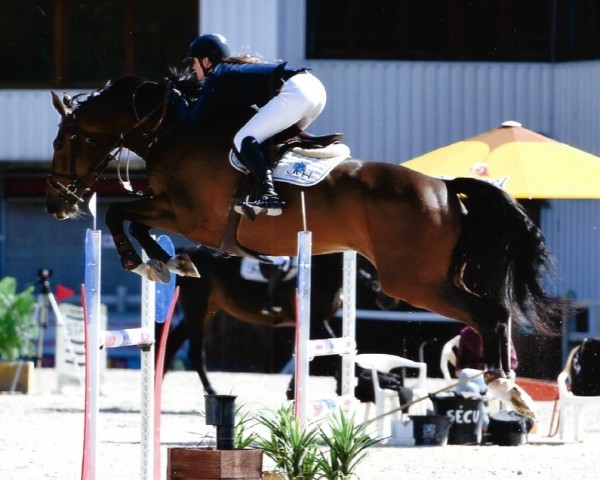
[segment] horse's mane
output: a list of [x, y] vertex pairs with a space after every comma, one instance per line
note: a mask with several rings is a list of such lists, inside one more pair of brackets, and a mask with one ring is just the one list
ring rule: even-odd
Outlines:
[[131, 102], [131, 92], [141, 84], [148, 81], [138, 76], [122, 76], [113, 81], [111, 80], [107, 81], [104, 86], [89, 93], [80, 93], [72, 97], [70, 101], [71, 105], [75, 108], [84, 105], [93, 105], [106, 95], [110, 95], [121, 104], [126, 104]]
[[[202, 87], [202, 83], [191, 67], [186, 66], [182, 68], [169, 67], [167, 76], [160, 81], [149, 80], [139, 76], [122, 76], [113, 81], [108, 81], [103, 87], [88, 94], [81, 93], [73, 97], [70, 101], [70, 105], [74, 108], [84, 107], [89, 108], [97, 115], [103, 111], [105, 116], [114, 115], [115, 108], [126, 111], [131, 108], [134, 102], [139, 112], [147, 112], [160, 101], [161, 102], [169, 88], [176, 88], [189, 100], [196, 100]], [[229, 144], [235, 133], [255, 112], [252, 108], [233, 108], [229, 105], [225, 104], [215, 108], [212, 119], [198, 134], [213, 142]], [[177, 122], [174, 110], [171, 110], [170, 118]], [[109, 115], [108, 109], [113, 110]]]
[[173, 67], [169, 67], [166, 77], [160, 82], [152, 81], [136, 75], [128, 76], [130, 75], [122, 76], [114, 80], [107, 81], [104, 86], [89, 93], [80, 93], [76, 95], [71, 99], [73, 106], [79, 105], [90, 102], [94, 103], [96, 98], [109, 94], [117, 101], [124, 103], [131, 101], [131, 92], [135, 90], [139, 85], [146, 83], [158, 85], [165, 85], [170, 82], [174, 88], [178, 89], [188, 98], [196, 98], [203, 83], [197, 77], [192, 68], [188, 67], [179, 68]]

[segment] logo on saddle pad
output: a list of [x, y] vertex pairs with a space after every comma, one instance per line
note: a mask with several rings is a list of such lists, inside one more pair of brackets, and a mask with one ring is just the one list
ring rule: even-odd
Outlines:
[[[267, 283], [268, 279], [261, 270], [261, 263], [259, 260], [251, 258], [244, 257], [241, 259], [240, 270], [240, 276], [246, 280], [263, 283]], [[293, 279], [297, 272], [297, 257], [284, 257], [266, 256], [272, 260], [274, 265], [278, 265], [286, 272], [281, 281], [287, 281]]]
[[[326, 177], [332, 169], [342, 161], [350, 157], [350, 151], [349, 147], [343, 144], [333, 144], [325, 148], [309, 149], [305, 149], [297, 147], [287, 152], [277, 164], [272, 175], [274, 180], [306, 187], [314, 185], [318, 183]], [[230, 162], [233, 167], [242, 172], [247, 174], [248, 170], [239, 160], [233, 151], [230, 152]]]

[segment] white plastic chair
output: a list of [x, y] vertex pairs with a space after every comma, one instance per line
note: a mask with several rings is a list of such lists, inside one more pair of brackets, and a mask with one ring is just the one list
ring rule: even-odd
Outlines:
[[440, 368], [442, 372], [445, 381], [449, 385], [455, 382], [450, 373], [449, 368], [449, 364], [454, 367], [456, 366], [456, 357], [455, 350], [458, 346], [460, 338], [460, 335], [457, 335], [445, 343], [442, 349], [440, 357]]
[[573, 412], [574, 437], [576, 442], [581, 441], [581, 415], [585, 404], [600, 403], [600, 396], [578, 396], [573, 394], [569, 389], [571, 382], [572, 363], [574, 355], [581, 346], [576, 346], [569, 353], [564, 369], [558, 376], [557, 380], [559, 395], [559, 436], [562, 441], [564, 437], [567, 411], [571, 408]]
[[[419, 371], [417, 379], [408, 378], [405, 386], [413, 390], [413, 399], [427, 397], [428, 393], [426, 384], [427, 380], [427, 364], [423, 362], [417, 362], [398, 356], [387, 354], [358, 354], [355, 358], [356, 364], [366, 369], [371, 369], [372, 374], [375, 403], [376, 416], [380, 416], [400, 406], [398, 392], [380, 387], [378, 379], [377, 372], [388, 372], [393, 369], [402, 367], [412, 369], [416, 369]], [[431, 402], [428, 398], [409, 407], [409, 413], [414, 414], [427, 414], [427, 407], [432, 408]], [[377, 420], [377, 433], [380, 437], [384, 437], [384, 430], [385, 426], [384, 417]], [[369, 418], [370, 410], [370, 403], [366, 405], [365, 421]], [[402, 416], [400, 411], [393, 415], [398, 419]]]

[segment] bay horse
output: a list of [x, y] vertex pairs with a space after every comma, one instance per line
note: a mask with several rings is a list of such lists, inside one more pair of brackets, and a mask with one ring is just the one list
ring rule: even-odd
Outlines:
[[558, 302], [551, 300], [544, 287], [543, 275], [554, 272], [555, 265], [541, 233], [514, 198], [489, 183], [469, 178], [437, 179], [396, 164], [348, 158], [332, 169], [325, 179], [310, 189], [280, 182], [276, 188], [285, 205], [284, 213], [278, 217], [260, 216], [253, 221], [234, 213], [232, 206], [244, 175], [231, 167], [227, 160], [233, 135], [249, 117], [223, 108], [216, 110], [211, 122], [199, 131], [186, 131], [167, 99], [171, 81], [152, 82], [136, 77], [122, 77], [77, 103], [52, 93], [53, 105], [61, 116], [46, 193], [46, 211], [61, 220], [77, 215], [78, 206], [110, 163], [118, 159], [112, 152], [126, 147], [145, 160], [149, 194], [140, 199], [111, 205], [105, 218], [124, 268], [151, 276], [125, 232], [124, 221], [130, 221], [130, 233], [152, 259], [180, 269], [179, 259], [173, 260], [148, 235], [151, 228], [182, 235], [207, 246], [241, 255], [261, 254], [294, 256], [297, 251], [297, 232], [303, 229], [304, 217], [312, 234], [313, 254], [354, 250], [374, 264], [384, 293], [407, 303], [455, 319], [475, 328], [483, 339], [486, 381], [492, 392], [511, 404], [518, 413], [534, 417], [531, 398], [506, 376], [510, 368], [508, 350], [511, 321], [526, 321], [539, 332], [547, 332]]
[[[267, 295], [268, 283], [265, 277], [262, 282], [245, 278], [241, 273], [242, 257], [228, 256], [200, 248], [186, 248], [185, 252], [198, 270], [201, 277], [177, 276], [177, 284], [180, 288], [178, 304], [183, 316], [182, 320], [172, 329], [168, 336], [164, 362], [164, 372], [166, 373], [174, 357], [185, 341], [189, 339], [188, 358], [208, 394], [216, 393], [207, 376], [204, 344], [208, 327], [218, 313], [224, 312], [240, 321], [260, 326], [295, 327], [296, 307], [296, 274], [284, 276], [275, 292], [276, 305], [281, 306], [281, 312], [267, 315], [260, 313]], [[341, 291], [343, 284], [343, 255], [339, 253], [314, 256], [312, 260], [311, 271], [310, 339], [321, 339], [339, 335], [334, 332], [330, 322], [342, 305]], [[379, 291], [379, 283], [371, 265], [359, 256], [357, 262], [357, 305], [367, 302], [374, 308], [388, 310], [397, 304]], [[330, 357], [316, 357], [310, 364], [311, 370], [315, 365], [321, 375], [335, 376], [340, 362]], [[292, 376], [288, 390], [288, 398], [293, 394], [294, 380]], [[164, 324], [156, 324], [159, 333]], [[264, 265], [268, 274], [269, 265]]]
[[[200, 248], [185, 249], [201, 277], [177, 276], [177, 284], [180, 288], [178, 305], [183, 314], [181, 322], [169, 333], [164, 362], [166, 372], [175, 355], [185, 341], [189, 340], [188, 358], [193, 368], [198, 374], [207, 394], [216, 393], [211, 385], [206, 371], [204, 346], [205, 334], [211, 320], [221, 311], [241, 321], [260, 326], [295, 327], [296, 301], [296, 275], [283, 277], [275, 292], [276, 304], [281, 307], [281, 312], [268, 314], [261, 313], [267, 294], [268, 283], [245, 278], [241, 274], [242, 257], [228, 257]], [[343, 279], [343, 260], [342, 253], [314, 256], [311, 268], [311, 339], [332, 337], [332, 332], [329, 322], [341, 306], [341, 291]], [[334, 376], [337, 363], [322, 357], [317, 357], [323, 374]]]

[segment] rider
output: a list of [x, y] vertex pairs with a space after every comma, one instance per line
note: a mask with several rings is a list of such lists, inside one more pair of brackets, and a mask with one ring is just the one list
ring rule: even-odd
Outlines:
[[252, 174], [259, 186], [259, 198], [253, 201], [239, 202], [233, 209], [241, 214], [243, 205], [252, 208], [256, 214], [265, 213], [271, 216], [281, 215], [283, 204], [275, 191], [272, 176], [272, 172], [261, 150], [260, 144], [274, 135], [294, 126], [301, 132], [315, 120], [326, 104], [326, 92], [322, 83], [305, 69], [294, 69], [287, 67], [287, 63], [263, 63], [256, 57], [231, 57], [228, 42], [221, 34], [205, 34], [198, 37], [189, 45], [188, 53], [194, 62], [193, 67], [199, 79], [204, 83], [197, 101], [191, 104], [174, 88], [169, 97], [187, 128], [196, 128], [211, 120], [211, 110], [219, 97], [226, 97], [232, 106], [249, 107], [256, 105], [260, 109], [235, 135], [233, 143], [238, 156]]

